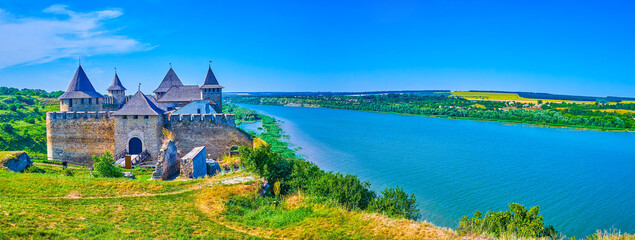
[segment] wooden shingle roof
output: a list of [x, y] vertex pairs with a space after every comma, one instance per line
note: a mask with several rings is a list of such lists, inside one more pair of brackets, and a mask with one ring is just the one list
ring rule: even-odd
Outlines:
[[183, 86], [175, 86], [169, 89], [158, 101], [159, 103], [172, 102], [189, 102], [195, 100], [201, 100], [201, 92], [200, 88], [196, 85], [187, 85]]
[[107, 90], [110, 91], [122, 90], [126, 90], [126, 89], [122, 84], [116, 72], [112, 82], [110, 86]]
[[97, 92], [96, 92], [94, 88], [83, 69], [80, 64], [78, 68], [65, 93], [61, 95], [58, 99], [68, 99], [89, 98], [102, 98], [103, 96]]
[[212, 70], [211, 69], [211, 65], [208, 69], [208, 71], [204, 82], [202, 86], [201, 87], [202, 89], [213, 88], [222, 88], [224, 87], [220, 86]]
[[151, 116], [162, 115], [165, 111], [156, 105], [153, 100], [149, 99], [149, 97], [145, 95], [139, 90], [121, 109], [113, 113], [113, 115], [149, 115]]
[[183, 86], [182, 82], [181, 81], [176, 74], [172, 68], [169, 69], [169, 70], [162, 81], [159, 86], [155, 91], [154, 89], [154, 93], [164, 93], [168, 91], [171, 87], [176, 86]]

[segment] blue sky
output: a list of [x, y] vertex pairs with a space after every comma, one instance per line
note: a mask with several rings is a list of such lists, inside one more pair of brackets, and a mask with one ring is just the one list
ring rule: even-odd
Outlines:
[[0, 78], [0, 85], [22, 88], [39, 88], [47, 90], [65, 90], [74, 73], [79, 55], [89, 77], [98, 91], [105, 92], [113, 77], [113, 68], [117, 67], [122, 83], [130, 90], [136, 90], [138, 82], [147, 94], [156, 88], [172, 63], [176, 72], [185, 84], [202, 84], [209, 60], [213, 60], [212, 66], [225, 91], [345, 91], [433, 89], [468, 90], [472, 89], [526, 91], [603, 96], [635, 96], [635, 3], [631, 1], [458, 1], [155, 1], [0, 1]]

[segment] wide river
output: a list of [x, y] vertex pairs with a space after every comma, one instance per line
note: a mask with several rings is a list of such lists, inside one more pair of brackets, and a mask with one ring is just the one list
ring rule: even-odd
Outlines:
[[328, 109], [250, 105], [242, 105], [282, 120], [281, 126], [294, 145], [301, 147], [300, 154], [323, 169], [358, 175], [363, 180], [371, 182], [372, 188], [378, 192], [386, 187], [401, 186], [408, 192], [415, 194], [424, 219], [439, 226], [456, 228], [461, 217], [477, 210], [506, 210], [508, 203], [516, 202], [528, 206], [539, 205], [546, 225], [552, 225], [567, 236], [583, 236], [591, 234], [597, 229], [616, 229], [631, 233], [635, 233], [635, 133], [590, 131], [569, 129], [511, 125], [503, 123], [448, 119], [380, 113]]

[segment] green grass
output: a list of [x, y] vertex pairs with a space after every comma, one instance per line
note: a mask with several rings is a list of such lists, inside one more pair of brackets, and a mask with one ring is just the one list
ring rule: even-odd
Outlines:
[[304, 220], [308, 218], [316, 218], [328, 216], [330, 212], [322, 211], [316, 211], [310, 207], [304, 206], [296, 208], [288, 209], [279, 206], [279, 201], [273, 198], [262, 198], [255, 193], [244, 195], [236, 195], [229, 198], [225, 204], [227, 209], [224, 214], [228, 220], [238, 222], [245, 226], [269, 228], [285, 228], [298, 225]]
[[[253, 239], [253, 236], [231, 230], [209, 218], [194, 205], [198, 191], [195, 187], [212, 180], [204, 179], [189, 181], [150, 181], [145, 178], [137, 180], [100, 178], [91, 177], [89, 171], [74, 170], [74, 176], [64, 176], [60, 166], [38, 165], [48, 172], [42, 174], [32, 173], [15, 173], [8, 171], [0, 171], [0, 235], [0, 239], [8, 238], [103, 239], [120, 239], [124, 238], [159, 239], [199, 238], [204, 239]], [[145, 174], [149, 170], [143, 169], [134, 169], [139, 176]], [[107, 197], [93, 199], [89, 197]], [[151, 196], [153, 194], [168, 194]]]
[[19, 156], [19, 154], [23, 153], [25, 151], [0, 151], [0, 163], [4, 163], [7, 160], [11, 158], [15, 158]]
[[[74, 175], [73, 177], [64, 176], [62, 172], [62, 168], [58, 166], [37, 165], [47, 172], [42, 174], [32, 173], [16, 173], [8, 171], [0, 171], [0, 190], [0, 196], [15, 198], [22, 198], [63, 197], [71, 195], [76, 195], [86, 197], [127, 195], [134, 194], [153, 194], [184, 190], [191, 186], [199, 183], [204, 180], [166, 182], [162, 181], [148, 181], [149, 176], [142, 177], [138, 177], [134, 180], [126, 179], [119, 179], [97, 178], [91, 176], [89, 171], [72, 170]], [[144, 170], [137, 170], [138, 173]]]
[[183, 193], [185, 194], [139, 198], [95, 199], [18, 200], [4, 199], [0, 204], [0, 235], [12, 238], [55, 238], [64, 239], [68, 238], [87, 239], [126, 239], [130, 238], [157, 239], [199, 238], [204, 239], [247, 239], [252, 238], [245, 234], [231, 230], [209, 219], [194, 207], [194, 193]]

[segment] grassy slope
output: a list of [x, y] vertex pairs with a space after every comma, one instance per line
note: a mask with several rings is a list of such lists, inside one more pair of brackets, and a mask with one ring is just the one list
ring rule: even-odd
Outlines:
[[[58, 173], [60, 169], [56, 167], [43, 167], [49, 172], [45, 174], [26, 173], [21, 174], [4, 171], [0, 172], [0, 197], [0, 236], [15, 238], [31, 237], [36, 238], [48, 237], [61, 238], [96, 238], [117, 239], [131, 237], [130, 233], [139, 238], [169, 238], [198, 237], [228, 239], [237, 239], [252, 238], [245, 234], [230, 230], [209, 218], [195, 207], [195, 199], [201, 190], [195, 188], [216, 179], [171, 182], [149, 181], [145, 178], [136, 180], [120, 179], [107, 179], [90, 177], [87, 172], [75, 171], [76, 176], [64, 176]], [[91, 199], [85, 197], [112, 197]], [[160, 193], [166, 195], [152, 195]]]
[[348, 211], [338, 207], [314, 203], [299, 194], [284, 199], [278, 207], [273, 206], [255, 214], [244, 216], [226, 210], [225, 203], [228, 198], [236, 195], [255, 196], [258, 182], [251, 182], [234, 185], [213, 184], [220, 179], [234, 177], [242, 173], [229, 174], [193, 181], [174, 181], [170, 182], [148, 181], [144, 177], [135, 180], [94, 178], [89, 176], [88, 171], [75, 171], [75, 176], [63, 176], [59, 166], [39, 165], [48, 172], [44, 174], [0, 171], [0, 230], [0, 236], [11, 238], [102, 238], [109, 239], [134, 237], [145, 238], [206, 238], [229, 239], [274, 238], [311, 238], [326, 239], [349, 238], [356, 239], [419, 238], [437, 239], [441, 237], [457, 237], [453, 232], [434, 227], [428, 224], [405, 220], [394, 220], [379, 215]]

